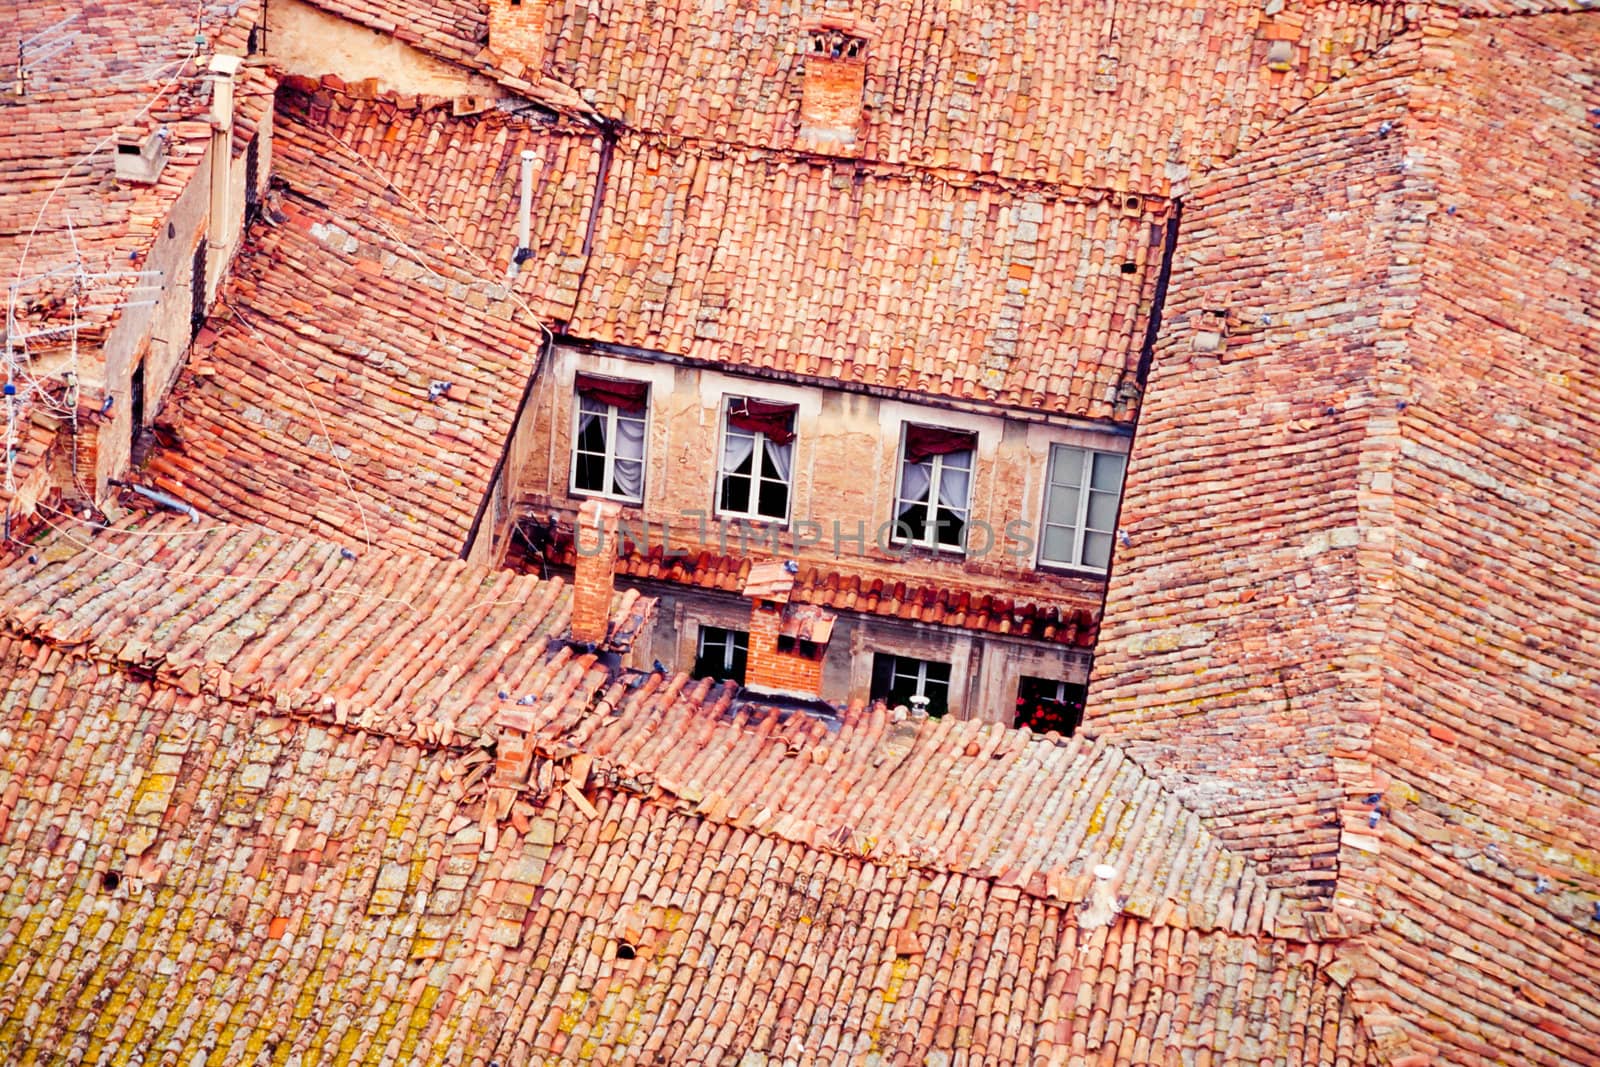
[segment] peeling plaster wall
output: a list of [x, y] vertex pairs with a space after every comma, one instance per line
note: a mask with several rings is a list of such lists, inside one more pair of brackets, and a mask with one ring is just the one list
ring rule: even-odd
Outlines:
[[318, 78], [330, 73], [350, 83], [374, 78], [378, 90], [446, 97], [468, 95], [500, 96], [499, 88], [488, 79], [430, 57], [386, 34], [328, 14], [298, 0], [272, 0], [267, 9], [268, 51], [272, 61], [289, 73]]

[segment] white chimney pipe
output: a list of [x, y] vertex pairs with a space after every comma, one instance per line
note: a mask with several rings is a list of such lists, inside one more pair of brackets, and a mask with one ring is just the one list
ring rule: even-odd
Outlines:
[[1116, 894], [1118, 869], [1114, 866], [1102, 863], [1093, 868], [1094, 882], [1090, 891], [1090, 898], [1082, 907], [1079, 917], [1079, 927], [1083, 929], [1096, 929], [1108, 925], [1120, 912]]
[[521, 154], [521, 195], [518, 228], [518, 250], [529, 249], [531, 240], [531, 215], [535, 153], [531, 150], [524, 150]]
[[210, 216], [207, 235], [208, 263], [220, 265], [227, 263], [229, 258], [231, 217], [232, 137], [234, 118], [235, 88], [234, 78], [243, 62], [238, 56], [217, 55], [212, 58], [209, 69], [212, 74], [212, 100], [209, 118], [212, 128], [210, 178]]

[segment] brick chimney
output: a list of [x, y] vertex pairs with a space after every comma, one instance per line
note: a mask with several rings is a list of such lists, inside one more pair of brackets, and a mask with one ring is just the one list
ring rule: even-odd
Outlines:
[[574, 544], [576, 556], [572, 598], [571, 636], [576, 641], [600, 644], [606, 640], [612, 607], [621, 507], [613, 501], [588, 500], [579, 509], [574, 530]]
[[769, 561], [752, 566], [743, 593], [752, 600], [745, 687], [763, 692], [816, 699], [821, 695], [823, 661], [835, 616], [814, 606], [788, 604], [796, 574], [792, 563]]
[[830, 19], [811, 23], [805, 38], [804, 67], [800, 113], [800, 141], [803, 147], [822, 152], [839, 152], [854, 148], [861, 120], [865, 83], [868, 34], [862, 24], [849, 20]]
[[536, 72], [540, 67], [546, 32], [547, 0], [489, 0], [489, 47], [502, 59], [517, 59]]

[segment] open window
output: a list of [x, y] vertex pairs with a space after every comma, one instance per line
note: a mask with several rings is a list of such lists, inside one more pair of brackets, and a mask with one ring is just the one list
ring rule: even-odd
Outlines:
[[1126, 461], [1123, 455], [1058, 445], [1051, 450], [1046, 487], [1039, 560], [1044, 564], [1104, 573], [1108, 569]]
[[1088, 688], [1082, 684], [1023, 676], [1020, 680], [1016, 705], [1015, 725], [1043, 733], [1054, 733], [1071, 736], [1081, 724]]
[[699, 630], [696, 657], [692, 674], [696, 678], [712, 678], [723, 681], [729, 680], [744, 684], [748, 657], [748, 632], [702, 625]]
[[890, 708], [899, 705], [914, 706], [925, 698], [928, 714], [937, 717], [946, 714], [949, 709], [951, 665], [948, 663], [880, 653], [874, 655], [871, 698], [883, 700]]
[[575, 382], [576, 400], [571, 485], [574, 493], [606, 497], [634, 504], [642, 503], [648, 399], [648, 384], [579, 373]]
[[722, 516], [787, 523], [792, 491], [796, 406], [740, 397], [728, 397], [724, 409], [723, 444], [719, 465], [717, 511]]
[[895, 514], [895, 542], [956, 551], [964, 549], [969, 512], [971, 483], [977, 435], [967, 432], [907, 423], [904, 430]]

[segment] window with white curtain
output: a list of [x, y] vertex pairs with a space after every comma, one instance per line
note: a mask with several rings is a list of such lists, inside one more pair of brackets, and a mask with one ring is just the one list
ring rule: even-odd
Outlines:
[[1040, 563], [1103, 572], [1108, 570], [1126, 459], [1119, 454], [1058, 445], [1052, 447], [1044, 499], [1044, 512], [1040, 542]]
[[904, 433], [895, 514], [895, 542], [961, 552], [965, 546], [976, 439], [974, 434], [908, 424]]
[[720, 515], [759, 520], [788, 521], [793, 471], [796, 407], [740, 397], [728, 397], [724, 410], [723, 441], [719, 465], [717, 510]]
[[572, 489], [575, 493], [608, 497], [630, 503], [642, 503], [647, 409], [644, 401], [646, 388], [643, 383], [620, 382], [579, 375], [573, 440]]

